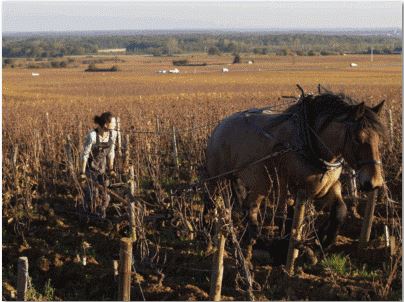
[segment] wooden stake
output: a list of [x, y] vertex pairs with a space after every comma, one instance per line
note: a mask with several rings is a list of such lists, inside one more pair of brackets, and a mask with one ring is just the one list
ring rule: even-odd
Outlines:
[[173, 147], [174, 159], [177, 171], [179, 166], [178, 157], [178, 153], [176, 137], [176, 129], [177, 128], [173, 127]]
[[135, 204], [134, 202], [129, 202], [128, 205], [129, 218], [131, 234], [131, 239], [134, 243], [137, 239], [136, 230], [136, 222], [135, 215], [136, 211]]
[[394, 136], [393, 119], [393, 114], [391, 109], [389, 109], [388, 113], [389, 125], [389, 129], [390, 139], [389, 148], [392, 149], [394, 140]]
[[134, 167], [132, 164], [129, 168], [129, 177], [130, 189], [130, 193], [132, 197], [132, 199], [135, 195], [136, 186], [135, 185], [135, 178]]
[[389, 252], [390, 252], [390, 256], [394, 256], [396, 252], [397, 248], [396, 244], [396, 240], [395, 236], [391, 235], [389, 239], [390, 246], [388, 247], [390, 247]]
[[156, 118], [156, 132], [159, 133], [160, 133], [160, 121], [157, 115]]
[[387, 225], [384, 225], [384, 232], [386, 243], [386, 247], [387, 249], [390, 245], [390, 239], [389, 230]]
[[130, 165], [130, 188], [131, 200], [128, 204], [129, 221], [130, 225], [131, 235], [131, 239], [132, 241], [136, 241], [137, 237], [136, 236], [136, 221], [135, 216], [136, 210], [134, 202], [135, 190], [135, 182], [134, 167]]
[[301, 241], [303, 224], [305, 209], [305, 201], [307, 201], [303, 199], [303, 193], [299, 191], [297, 194], [295, 209], [293, 220], [292, 228], [290, 236], [288, 251], [287, 257], [286, 270], [289, 275], [293, 275], [294, 271], [294, 265], [295, 261], [298, 256], [299, 252], [295, 247], [297, 242]]
[[119, 277], [118, 300], [121, 301], [130, 301], [131, 279], [132, 252], [132, 242], [130, 238], [122, 238], [120, 242], [120, 246]]
[[364, 220], [362, 225], [360, 237], [359, 246], [362, 249], [366, 247], [368, 242], [369, 242], [371, 231], [374, 215], [374, 211], [376, 203], [378, 191], [377, 189], [376, 189], [369, 193], [369, 194], [365, 212]]
[[[221, 293], [223, 274], [224, 270], [223, 263], [224, 254], [226, 237], [224, 235], [222, 231], [223, 225], [223, 217], [219, 217], [217, 210], [215, 210], [215, 216], [216, 243], [217, 249], [214, 255], [212, 265], [211, 281], [210, 294], [210, 299], [213, 301], [221, 301]], [[223, 198], [219, 197], [216, 201], [217, 207], [222, 210], [224, 206]]]
[[117, 122], [117, 140], [118, 150], [118, 154], [119, 158], [122, 158], [122, 146], [121, 129], [120, 119], [118, 116], [116, 120]]
[[49, 114], [47, 111], [45, 114], [46, 122], [47, 133], [49, 136], [50, 125], [49, 118]]
[[40, 157], [42, 153], [43, 148], [42, 147], [41, 139], [40, 134], [39, 132], [36, 132], [36, 134], [37, 156], [35, 156], [35, 165], [37, 170], [39, 171], [41, 165], [40, 164]]
[[83, 140], [82, 125], [82, 121], [79, 121], [78, 128], [78, 151], [81, 152], [83, 147]]
[[125, 137], [125, 149], [124, 164], [123, 163], [124, 172], [127, 168], [128, 170], [130, 159], [130, 139], [129, 134], [126, 134]]
[[12, 157], [13, 170], [16, 172], [17, 164], [17, 160], [19, 148], [19, 145], [18, 144], [14, 144], [13, 147], [14, 147]]
[[19, 257], [18, 261], [18, 265], [17, 286], [17, 300], [20, 301], [27, 301], [26, 292], [27, 294], [28, 282], [28, 258], [26, 257]]

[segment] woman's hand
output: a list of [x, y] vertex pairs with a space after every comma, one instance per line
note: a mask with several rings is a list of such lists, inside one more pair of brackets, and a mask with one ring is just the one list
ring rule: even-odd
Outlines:
[[82, 172], [79, 176], [79, 182], [82, 183], [86, 181], [87, 180], [87, 176], [83, 173]]
[[109, 176], [114, 179], [118, 176], [117, 175], [115, 172], [116, 171], [110, 170], [109, 175]]

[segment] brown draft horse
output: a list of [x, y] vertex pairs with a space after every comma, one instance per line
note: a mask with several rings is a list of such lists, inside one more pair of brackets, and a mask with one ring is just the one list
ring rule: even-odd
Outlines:
[[[251, 242], [258, 237], [258, 215], [261, 203], [271, 190], [278, 190], [280, 198], [277, 213], [286, 219], [288, 192], [302, 191], [307, 199], [324, 201], [331, 209], [329, 219], [320, 229], [320, 240], [324, 248], [333, 244], [348, 212], [342, 196], [340, 178], [343, 159], [358, 172], [360, 190], [369, 191], [382, 186], [383, 182], [379, 145], [381, 139], [384, 135], [384, 128], [379, 118], [384, 101], [374, 107], [370, 107], [358, 102], [343, 94], [336, 94], [328, 91], [321, 93], [320, 88], [317, 95], [305, 95], [302, 88], [302, 94], [297, 102], [282, 113], [269, 112], [265, 110], [253, 109], [236, 113], [224, 119], [214, 130], [209, 139], [206, 152], [207, 172], [211, 178], [233, 170], [235, 172], [225, 176], [231, 180], [243, 207], [247, 209], [249, 222], [248, 226]], [[257, 163], [258, 160], [278, 151], [279, 155]], [[286, 234], [290, 232], [291, 225], [287, 223]], [[279, 179], [272, 182], [268, 179]]]

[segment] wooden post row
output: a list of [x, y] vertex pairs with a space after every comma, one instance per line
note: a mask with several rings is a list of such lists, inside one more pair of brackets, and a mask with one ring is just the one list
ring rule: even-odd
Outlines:
[[132, 242], [130, 238], [122, 238], [120, 242], [120, 251], [119, 272], [119, 276], [118, 299], [120, 301], [130, 301], [131, 281], [131, 277], [132, 255]]
[[26, 257], [19, 257], [18, 262], [17, 286], [17, 300], [20, 301], [27, 301], [27, 297], [26, 297], [28, 286], [28, 258]]
[[300, 190], [297, 194], [293, 220], [292, 227], [289, 244], [287, 256], [286, 270], [289, 275], [293, 275], [294, 271], [294, 265], [295, 261], [298, 256], [299, 252], [296, 248], [296, 243], [300, 241], [302, 236], [303, 223], [305, 211], [305, 204], [306, 200], [303, 199], [303, 194]]

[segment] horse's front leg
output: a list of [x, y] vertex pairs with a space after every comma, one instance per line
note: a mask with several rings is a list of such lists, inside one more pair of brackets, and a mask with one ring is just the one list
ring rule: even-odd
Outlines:
[[247, 198], [248, 208], [248, 240], [247, 253], [246, 257], [247, 261], [251, 262], [253, 249], [253, 246], [258, 238], [259, 232], [258, 219], [258, 215], [263, 198], [264, 200], [264, 195], [260, 194], [257, 192], [252, 190], [248, 194]]
[[344, 222], [347, 214], [347, 208], [342, 196], [342, 187], [340, 181], [336, 181], [336, 183], [332, 186], [328, 192], [323, 198], [327, 204], [331, 205], [331, 209], [328, 221], [327, 221], [320, 227], [319, 238], [322, 245], [324, 249], [329, 247], [335, 243], [338, 234], [340, 229]]

